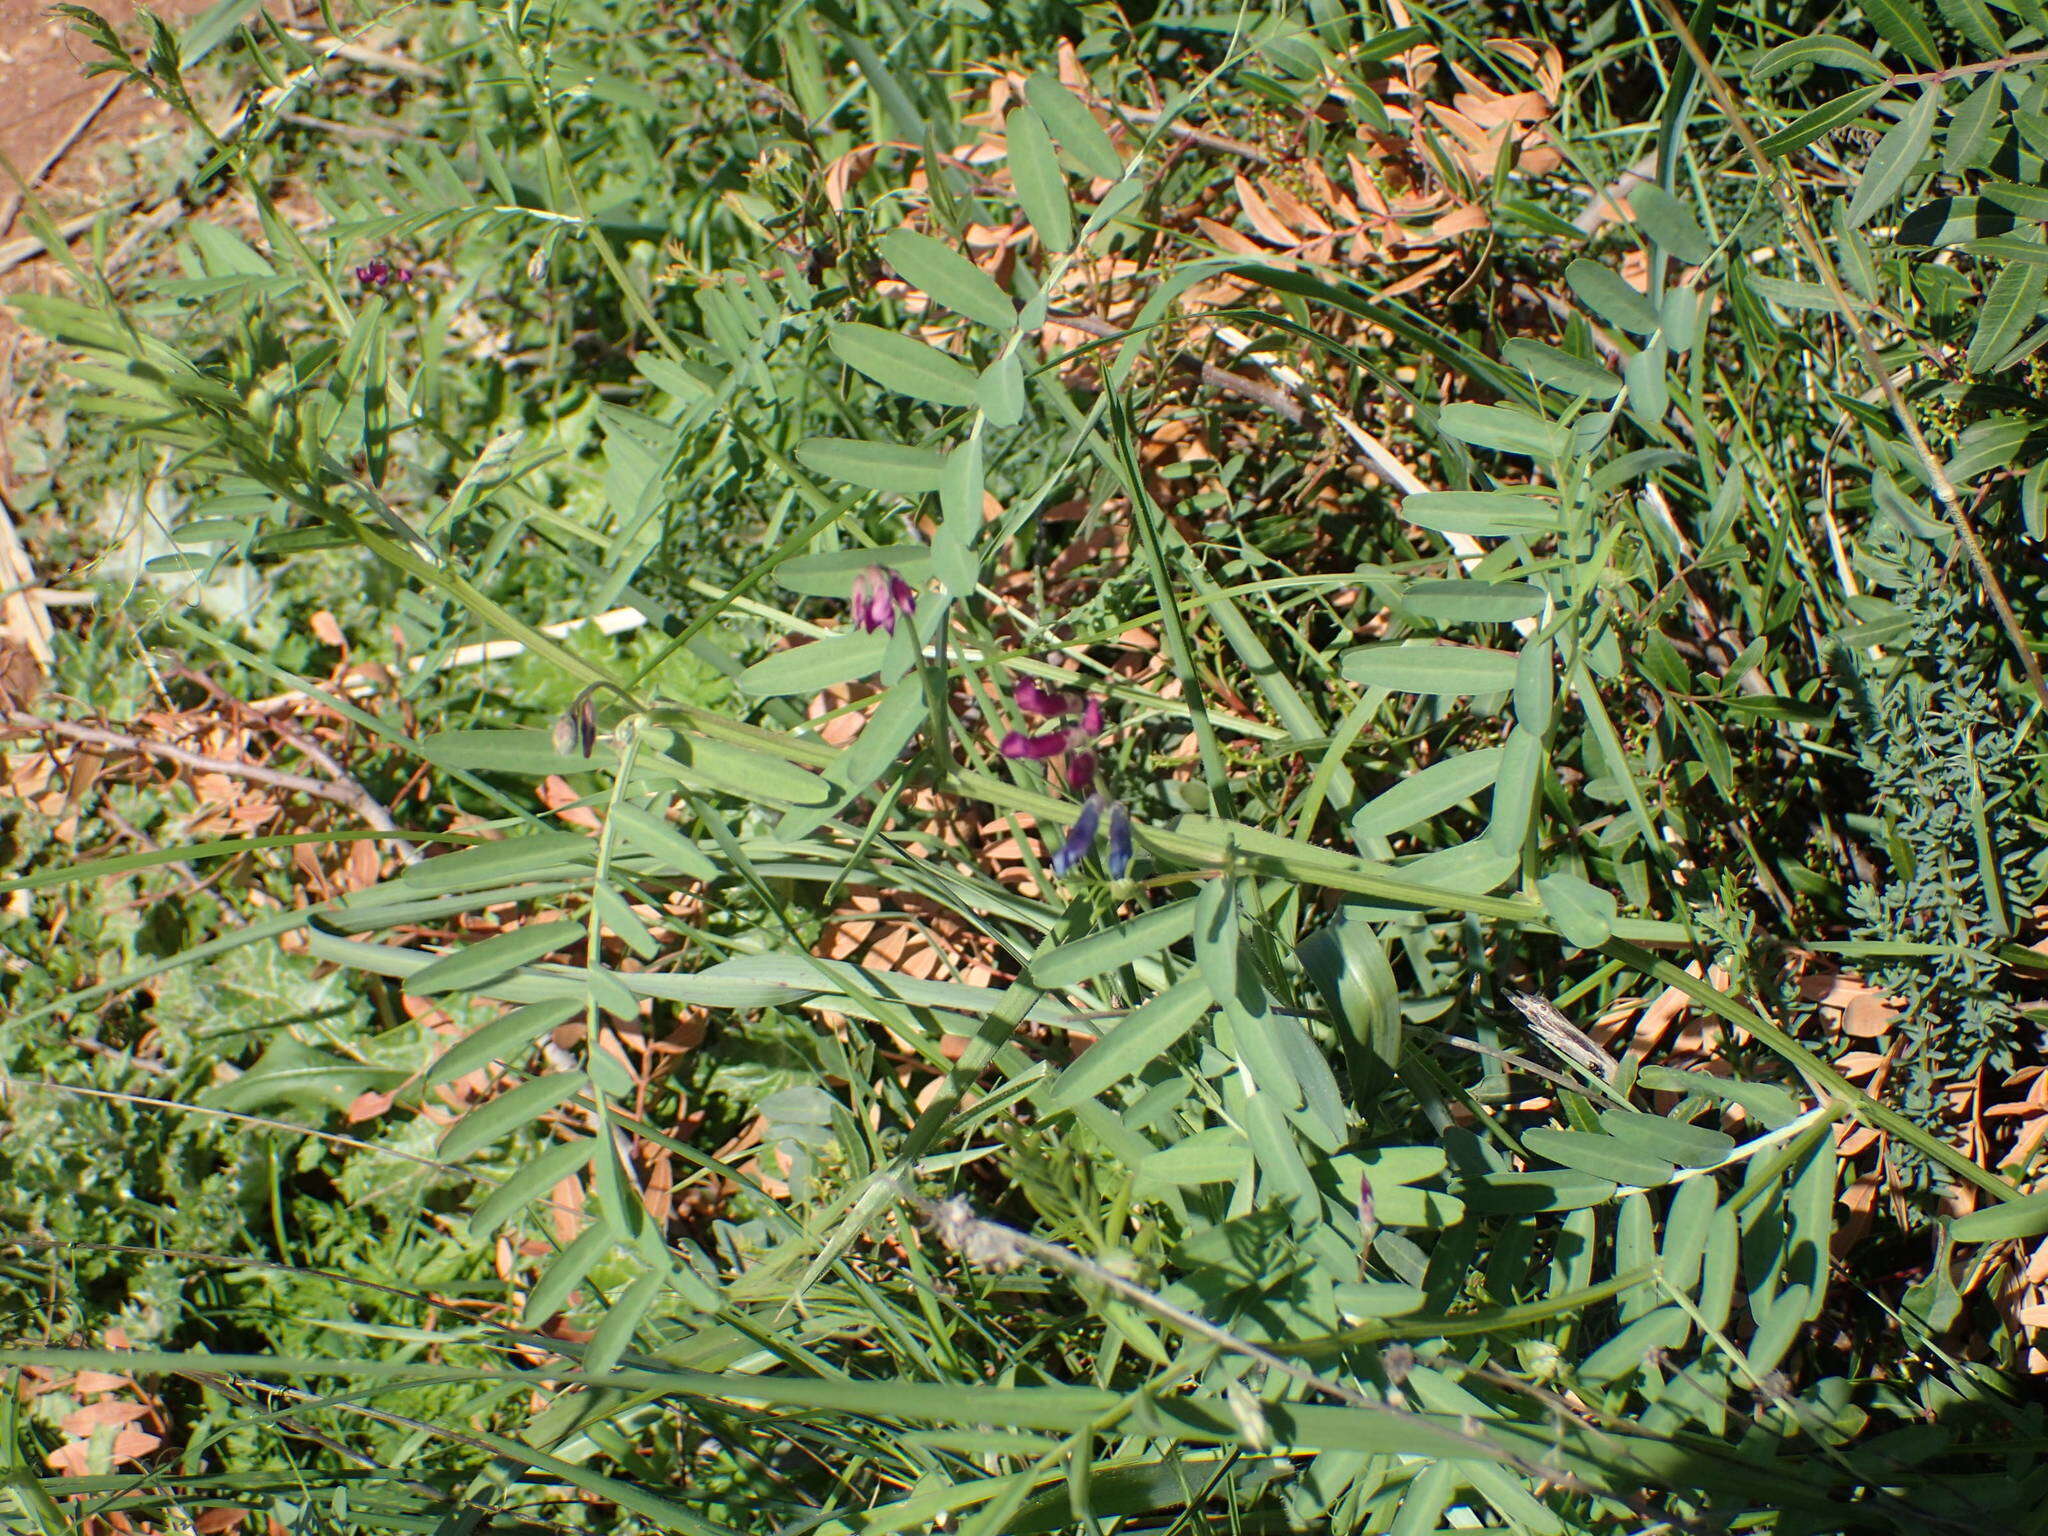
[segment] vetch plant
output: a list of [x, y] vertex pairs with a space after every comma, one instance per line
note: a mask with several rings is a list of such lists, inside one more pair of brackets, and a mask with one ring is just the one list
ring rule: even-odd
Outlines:
[[1064, 878], [1072, 873], [1095, 845], [1106, 817], [1108, 829], [1106, 865], [1112, 878], [1120, 880], [1127, 874], [1134, 850], [1128, 807], [1096, 786], [1100, 765], [1099, 741], [1105, 723], [1100, 697], [1050, 689], [1027, 677], [1016, 685], [1012, 696], [1025, 714], [1044, 720], [1061, 720], [1069, 722], [1035, 734], [1012, 730], [1000, 742], [1001, 755], [1014, 760], [1043, 761], [1064, 757], [1062, 777], [1069, 789], [1088, 792], [1071, 831], [1050, 862], [1055, 873]]
[[[2031, 938], [2030, 881], [1957, 888], [1982, 917], [1897, 947], [1900, 912], [1856, 909], [1820, 859], [1831, 795], [1855, 765], [1817, 669], [1818, 641], [1881, 612], [1846, 579], [1870, 541], [1843, 464], [1891, 457], [1877, 411], [1830, 376], [1839, 342], [1802, 277], [1761, 277], [1773, 206], [1719, 177], [1741, 109], [1696, 107], [1779, 21], [1732, 0], [1685, 79], [1680, 34], [1488, 38], [1491, 14], [1319, 6], [1218, 33], [1107, 9], [786, 7], [740, 28], [619, 0], [445, 14], [446, 102], [419, 86], [421, 145], [378, 139], [325, 181], [333, 245], [300, 240], [264, 175], [272, 137], [227, 145], [219, 172], [263, 217], [181, 235], [187, 270], [134, 320], [91, 289], [29, 306], [89, 367], [95, 405], [203, 482], [179, 557], [348, 587], [383, 693], [336, 694], [328, 656], [171, 616], [147, 636], [211, 656], [249, 696], [320, 696], [391, 759], [384, 823], [215, 837], [103, 857], [51, 832], [7, 909], [93, 880], [255, 868], [276, 884], [233, 931], [147, 936], [150, 962], [7, 972], [10, 1048], [36, 1019], [106, 1023], [119, 1003], [178, 1038], [137, 1091], [258, 1118], [232, 1250], [145, 1364], [208, 1395], [185, 1454], [259, 1442], [264, 1463], [220, 1487], [289, 1525], [310, 1489], [364, 1528], [544, 1523], [608, 1532], [1181, 1530], [1226, 1515], [1249, 1529], [1810, 1532], [2019, 1528], [2042, 1489], [2010, 1469], [2043, 1426], [2000, 1396], [2016, 1333], [1900, 1344], [1890, 1275], [1864, 1270], [1839, 1198], [1872, 1127], [1973, 1187], [2000, 1243], [2039, 1233], [2009, 1180], [1795, 1041], [1702, 941], [1731, 924], [1856, 947], [1928, 978], [1934, 1000], [2017, 987], [2009, 948], [1960, 973], [1929, 946]], [[1975, 152], [1930, 157], [1924, 103], [1969, 95], [1982, 140], [1999, 137], [2027, 58], [1948, 69], [1950, 31], [1980, 51], [1994, 13], [1891, 0], [1880, 45], [1795, 38], [1787, 87], [1874, 65], [1908, 115], [1859, 216], [1916, 181], [1980, 178]], [[1954, 720], [1936, 787], [1982, 783], [1983, 864], [2005, 856], [2042, 807], [2009, 701], [1987, 671], [1982, 721]], [[1035, 585], [1065, 647], [1111, 680], [1016, 683], [1020, 729], [968, 735], [953, 711], [998, 685]], [[464, 303], [333, 305], [332, 248], [433, 249]], [[178, 989], [284, 936], [320, 985], [231, 981], [263, 1002], [228, 1039]], [[1190, 742], [1146, 784], [1148, 880], [1138, 886], [1107, 698]], [[1841, 225], [1905, 367], [1956, 350], [1920, 320], [1860, 216]], [[395, 828], [445, 852], [299, 898], [285, 878]], [[1623, 179], [1611, 147], [1649, 142], [1663, 172], [1589, 233], [1564, 166]], [[2030, 347], [2038, 284], [2011, 245], [1978, 357]], [[1573, 1071], [1533, 1062], [1502, 1029], [1538, 993], [1618, 1030], [1610, 1057], [1561, 1018], [1537, 1034]], [[1794, 154], [1783, 180], [1834, 197], [1856, 158], [1834, 143], [1817, 179]], [[131, 1061], [63, 1040], [58, 1069], [101, 1084]], [[1919, 849], [1964, 833], [1954, 812], [1898, 823], [1916, 870]], [[1983, 255], [1961, 229], [1932, 268], [1952, 296]], [[446, 1198], [377, 1197], [388, 1163]], [[268, 1149], [297, 1131], [342, 1177]], [[388, 1285], [418, 1246], [436, 1261], [415, 1292]], [[407, 1393], [399, 1413], [355, 1414], [358, 1390]], [[387, 260], [357, 274], [369, 293], [408, 279]], [[271, 1379], [333, 1374], [311, 1402]], [[1068, 877], [1099, 850], [1115, 888]]]

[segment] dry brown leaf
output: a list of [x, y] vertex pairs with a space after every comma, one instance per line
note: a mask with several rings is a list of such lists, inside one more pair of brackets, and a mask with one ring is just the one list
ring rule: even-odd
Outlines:
[[836, 211], [844, 211], [848, 205], [850, 188], [872, 167], [877, 151], [877, 145], [867, 145], [849, 151], [837, 157], [827, 166], [823, 180], [828, 203]]
[[138, 1401], [106, 1398], [79, 1408], [60, 1420], [60, 1426], [66, 1434], [76, 1439], [88, 1440], [96, 1430], [104, 1426], [117, 1426], [134, 1422], [147, 1416], [149, 1409]]
[[[138, 1461], [163, 1444], [160, 1437], [139, 1429], [122, 1428], [112, 1436], [106, 1451], [107, 1464], [112, 1467]], [[81, 1440], [66, 1444], [48, 1455], [49, 1464], [63, 1475], [77, 1477], [90, 1475], [91, 1441]]]
[[1853, 1037], [1871, 1039], [1884, 1035], [1901, 1016], [1897, 1011], [1886, 1004], [1873, 989], [1866, 989], [1848, 999], [1842, 1010], [1842, 1026], [1845, 1033]]

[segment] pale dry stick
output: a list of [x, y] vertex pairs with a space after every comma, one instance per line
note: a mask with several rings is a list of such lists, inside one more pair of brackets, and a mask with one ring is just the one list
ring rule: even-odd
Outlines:
[[1624, 200], [1630, 192], [1654, 180], [1659, 158], [1655, 151], [1642, 156], [1606, 186], [1591, 194], [1574, 222], [1574, 227], [1584, 234], [1593, 235], [1607, 222], [1625, 222], [1629, 214]]
[[0, 718], [0, 728], [17, 732], [50, 734], [89, 745], [159, 758], [201, 772], [215, 772], [337, 804], [352, 811], [375, 830], [387, 834], [406, 862], [417, 862], [421, 854], [403, 835], [387, 809], [350, 776], [330, 781], [245, 762], [210, 757], [175, 745], [124, 732], [10, 710]]
[[189, 210], [182, 196], [175, 195], [140, 217], [129, 221], [127, 235], [108, 254], [103, 271], [107, 274], [119, 272], [148, 240], [178, 222]]
[[[590, 617], [567, 620], [542, 626], [539, 631], [551, 639], [562, 639], [582, 628], [593, 627], [599, 634], [610, 636], [631, 631], [647, 623], [646, 615], [636, 607], [621, 607]], [[460, 645], [432, 668], [436, 673], [517, 657], [526, 651], [525, 643], [510, 638]], [[264, 713], [306, 701], [311, 696], [300, 690], [292, 690], [252, 702], [249, 707]], [[375, 677], [352, 677], [341, 683], [335, 691], [346, 697], [365, 697], [377, 691], [380, 682]], [[408, 659], [404, 671], [409, 677], [427, 669], [429, 657], [419, 656]]]
[[80, 591], [39, 586], [6, 589], [0, 596], [26, 595], [44, 607], [81, 607], [96, 605], [99, 594], [89, 591]]
[[[40, 236], [28, 236], [0, 245], [0, 277], [29, 261], [47, 253], [49, 246]], [[58, 236], [66, 243], [87, 231], [101, 216], [125, 214], [140, 206], [141, 198], [134, 198], [116, 204], [100, 213], [83, 215], [66, 220], [57, 226]]]
[[316, 34], [312, 28], [286, 27], [287, 31], [309, 48], [371, 69], [433, 81], [445, 79], [445, 72], [439, 67], [326, 34]]
[[[1293, 367], [1267, 354], [1256, 352], [1251, 337], [1231, 326], [1215, 325], [1211, 333], [1236, 353], [1258, 364], [1289, 389], [1307, 399], [1336, 424], [1364, 458], [1406, 495], [1427, 493], [1429, 488], [1385, 443], [1340, 408]], [[1487, 555], [1486, 547], [1470, 534], [1448, 531], [1443, 534], [1468, 576]], [[1514, 622], [1514, 627], [1525, 639], [1536, 634], [1540, 620], [1527, 616]]]
[[41, 592], [33, 560], [15, 528], [10, 504], [0, 495], [0, 576], [8, 577], [8, 590], [0, 596], [0, 634], [10, 634], [25, 646], [39, 667], [47, 668], [55, 658], [51, 642], [55, 633], [40, 596]]
[[[317, 739], [284, 718], [259, 717], [299, 752], [323, 771], [334, 784], [357, 795], [359, 804], [366, 807], [364, 817], [376, 830], [396, 833], [397, 828], [388, 811]], [[220, 704], [233, 711], [253, 713], [248, 706], [196, 669], [174, 660], [171, 665], [174, 672], [207, 692]], [[397, 844], [401, 860], [408, 864], [418, 863], [422, 856], [411, 843], [400, 840]]]
[[384, 143], [408, 143], [414, 136], [401, 131], [372, 124], [349, 124], [304, 113], [287, 112], [279, 114], [279, 121], [346, 139]]
[[1858, 307], [1813, 225], [1805, 203], [1793, 193], [1784, 167], [1774, 165], [1726, 84], [1672, 0], [1654, 0], [1684, 48], [1692, 55], [1697, 69], [1772, 192], [1803, 254], [1820, 276], [1847, 329], [1865, 373], [1878, 385], [1968, 556], [2015, 651], [2032, 690], [2044, 711], [2048, 711], [2048, 682], [1956, 486], [1927, 441], [1902, 390], [1880, 360], [1875, 343], [1857, 311]]
[[[1307, 417], [1300, 403], [1283, 391], [1216, 367], [1188, 352], [1182, 353], [1199, 365], [1201, 381], [1207, 385], [1252, 401], [1281, 416], [1291, 424], [1300, 425]], [[1100, 339], [1121, 339], [1131, 333], [1108, 321], [1092, 315], [1055, 311], [1047, 315], [1047, 325], [1062, 325]]]
[[[896, 1183], [896, 1194], [914, 1209], [943, 1246], [971, 1266], [1001, 1273], [1032, 1260], [1109, 1290], [1185, 1332], [1221, 1350], [1250, 1359], [1271, 1373], [1283, 1376], [1358, 1411], [1402, 1423], [1413, 1423], [1420, 1415], [1314, 1372], [1179, 1306], [1145, 1286], [1060, 1245], [1046, 1242], [1008, 1225], [977, 1216], [964, 1196], [933, 1202]], [[1432, 1425], [1484, 1460], [1501, 1462], [1559, 1488], [1583, 1493], [1595, 1491], [1571, 1474], [1538, 1465], [1488, 1442], [1468, 1415], [1458, 1427]]]
[[[1262, 166], [1272, 164], [1272, 157], [1259, 147], [1184, 123], [1176, 118], [1166, 124], [1166, 132], [1182, 141], [1241, 158]], [[1094, 103], [1111, 113], [1148, 126], [1158, 125], [1169, 115], [1166, 111], [1109, 103], [1098, 97]]]

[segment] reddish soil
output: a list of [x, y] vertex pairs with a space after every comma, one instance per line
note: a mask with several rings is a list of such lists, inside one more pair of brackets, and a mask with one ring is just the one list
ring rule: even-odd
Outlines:
[[[36, 174], [113, 82], [111, 75], [88, 79], [84, 71], [100, 54], [66, 19], [52, 14], [45, 0], [0, 0], [0, 157], [20, 177]], [[169, 125], [170, 113], [131, 84], [123, 87], [64, 152], [39, 191], [58, 216], [91, 211], [95, 197], [106, 192], [99, 174], [100, 148], [112, 144], [134, 145]], [[135, 37], [133, 0], [101, 0], [94, 6], [130, 38]], [[210, 0], [158, 0], [152, 9], [174, 25], [204, 10]], [[0, 176], [0, 211], [12, 209], [19, 189], [12, 176]], [[18, 218], [0, 228], [0, 242], [23, 231]]]

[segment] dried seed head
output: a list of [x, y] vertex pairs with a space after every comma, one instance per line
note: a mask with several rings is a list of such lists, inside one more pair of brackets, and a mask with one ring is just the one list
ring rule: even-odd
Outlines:
[[1014, 1269], [1023, 1263], [1024, 1258], [1017, 1234], [999, 1224], [977, 1218], [965, 1197], [955, 1196], [926, 1208], [926, 1222], [944, 1247], [957, 1254], [972, 1267], [999, 1273]]
[[592, 690], [586, 688], [554, 723], [552, 734], [553, 745], [558, 753], [565, 756], [579, 752], [585, 759], [592, 756], [597, 738], [597, 714]]
[[1225, 1387], [1226, 1402], [1247, 1448], [1255, 1452], [1264, 1451], [1271, 1446], [1274, 1437], [1260, 1401], [1240, 1383], [1232, 1382]]

